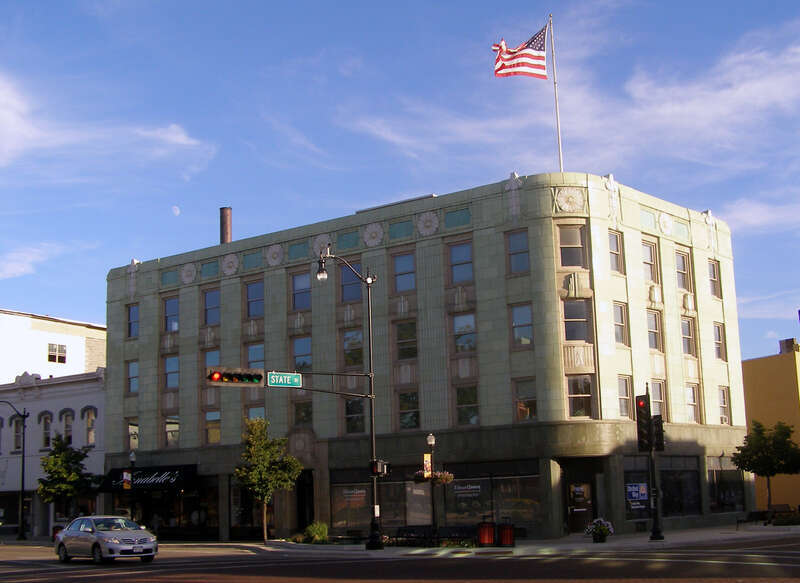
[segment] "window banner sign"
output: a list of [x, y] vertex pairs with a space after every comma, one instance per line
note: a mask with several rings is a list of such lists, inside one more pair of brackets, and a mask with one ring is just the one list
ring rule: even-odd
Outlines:
[[126, 490], [176, 490], [183, 489], [185, 484], [189, 484], [196, 478], [196, 465], [184, 465], [180, 466], [167, 466], [124, 468], [110, 469], [99, 490], [107, 492]]
[[432, 477], [432, 454], [428, 453], [423, 454], [423, 477], [427, 479]]
[[123, 488], [125, 490], [131, 489], [132, 478], [131, 471], [125, 469], [122, 474]]
[[647, 483], [626, 483], [626, 499], [631, 509], [643, 509], [647, 508], [648, 494], [648, 487]]

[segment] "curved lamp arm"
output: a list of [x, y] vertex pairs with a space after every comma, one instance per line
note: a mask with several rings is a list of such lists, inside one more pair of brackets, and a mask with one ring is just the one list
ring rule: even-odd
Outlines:
[[322, 282], [327, 280], [327, 271], [325, 267], [326, 260], [331, 259], [339, 262], [345, 265], [360, 281], [368, 286], [372, 285], [377, 280], [377, 276], [370, 274], [369, 270], [365, 276], [357, 270], [345, 259], [331, 253], [330, 244], [328, 244], [325, 252], [321, 251], [318, 263], [317, 279]]

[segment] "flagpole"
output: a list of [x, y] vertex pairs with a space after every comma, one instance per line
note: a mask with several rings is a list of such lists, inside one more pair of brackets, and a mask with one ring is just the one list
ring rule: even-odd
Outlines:
[[554, 91], [557, 133], [559, 164], [560, 172], [564, 172], [563, 162], [563, 158], [561, 138], [560, 118], [559, 109], [557, 83], [556, 61], [552, 13], [549, 16], [549, 23], [551, 42], [551, 51], [553, 70]]

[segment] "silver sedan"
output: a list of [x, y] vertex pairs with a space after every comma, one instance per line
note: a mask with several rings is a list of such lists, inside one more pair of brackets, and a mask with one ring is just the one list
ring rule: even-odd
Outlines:
[[125, 517], [117, 516], [86, 516], [75, 519], [55, 536], [55, 550], [60, 561], [66, 563], [74, 557], [91, 557], [94, 562], [98, 564], [118, 558], [140, 558], [143, 563], [152, 562], [158, 551], [157, 538], [143, 527]]

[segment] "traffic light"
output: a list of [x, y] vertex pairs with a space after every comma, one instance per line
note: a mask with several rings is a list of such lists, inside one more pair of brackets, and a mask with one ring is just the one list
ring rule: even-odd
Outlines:
[[635, 397], [637, 430], [638, 450], [644, 452], [649, 452], [652, 444], [651, 421], [651, 415], [649, 395], [641, 395]]
[[247, 369], [235, 368], [211, 367], [206, 369], [206, 374], [207, 384], [213, 386], [248, 385], [254, 385], [263, 386], [264, 375], [264, 371], [260, 369]]
[[653, 446], [656, 451], [664, 451], [664, 434], [663, 419], [662, 415], [656, 415], [652, 417], [653, 425]]
[[371, 475], [379, 477], [385, 477], [389, 474], [391, 465], [389, 463], [383, 460], [379, 460], [375, 459], [370, 461], [370, 471]]

